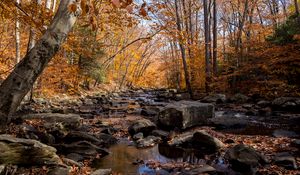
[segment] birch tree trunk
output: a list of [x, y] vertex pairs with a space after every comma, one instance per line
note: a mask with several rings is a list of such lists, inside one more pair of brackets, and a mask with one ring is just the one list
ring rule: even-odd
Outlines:
[[[17, 64], [15, 68], [9, 76], [3, 82], [0, 87], [0, 121], [1, 125], [5, 125], [9, 122], [12, 115], [14, 113], [24, 97], [28, 92], [38, 77], [42, 72], [49, 62], [53, 56], [57, 53], [68, 34], [71, 30], [81, 12], [80, 4], [80, 0], [61, 0], [58, 10], [52, 22], [44, 34], [41, 38], [31, 50], [25, 55], [24, 59]], [[72, 4], [77, 6], [76, 12], [69, 12], [68, 7]]]
[[216, 0], [213, 0], [213, 70], [214, 76], [217, 76], [218, 71], [217, 68], [217, 7]]
[[210, 81], [211, 75], [210, 62], [211, 56], [210, 47], [211, 49], [210, 37], [209, 22], [208, 9], [208, 5], [207, 0], [203, 0], [204, 16], [204, 23], [205, 41], [205, 69], [206, 77], [205, 86], [206, 92], [209, 92], [209, 85], [208, 85]]
[[[16, 64], [20, 62], [20, 23], [18, 17], [19, 19], [19, 17], [18, 13], [19, 15], [18, 9], [15, 10], [17, 10], [16, 14], [15, 29], [15, 36], [16, 52]], [[16, 4], [19, 5], [20, 5], [20, 0], [16, 0]]]

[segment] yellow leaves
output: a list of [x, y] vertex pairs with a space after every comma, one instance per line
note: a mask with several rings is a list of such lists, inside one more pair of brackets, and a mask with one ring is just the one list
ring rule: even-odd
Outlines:
[[119, 8], [121, 7], [121, 4], [119, 0], [112, 0], [112, 3], [114, 7]]
[[70, 4], [68, 7], [68, 11], [72, 13], [75, 13], [77, 9], [77, 5], [73, 3], [74, 4]]

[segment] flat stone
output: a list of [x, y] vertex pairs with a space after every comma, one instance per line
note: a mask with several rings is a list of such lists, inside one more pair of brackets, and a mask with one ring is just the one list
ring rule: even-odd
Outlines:
[[275, 130], [272, 135], [275, 137], [279, 138], [280, 137], [290, 137], [288, 138], [298, 137], [299, 135], [292, 131], [290, 131], [278, 129], [279, 130]]
[[144, 137], [143, 133], [140, 132], [138, 133], [133, 136], [134, 141], [135, 140], [139, 140], [144, 138]]
[[90, 174], [93, 175], [109, 175], [113, 172], [112, 171], [111, 169], [99, 169]]
[[297, 169], [297, 165], [295, 157], [293, 157], [290, 153], [286, 152], [281, 152], [283, 153], [279, 153], [275, 155], [275, 160], [274, 160], [277, 165], [285, 167], [287, 169], [295, 169], [293, 170]]
[[147, 137], [143, 139], [137, 140], [137, 147], [139, 148], [143, 148], [152, 147], [156, 145], [161, 139], [161, 138], [153, 136], [147, 136]]

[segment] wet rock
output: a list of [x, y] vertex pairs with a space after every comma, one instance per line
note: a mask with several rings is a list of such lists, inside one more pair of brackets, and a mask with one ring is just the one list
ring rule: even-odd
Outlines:
[[82, 119], [79, 115], [75, 114], [68, 114], [50, 113], [40, 113], [38, 114], [29, 114], [21, 116], [21, 119], [25, 120], [36, 119], [41, 120], [50, 124], [52, 124], [61, 123], [64, 127], [73, 129], [78, 128], [81, 124]]
[[4, 164], [27, 165], [37, 165], [54, 164], [58, 164], [60, 163], [60, 159], [56, 153], [56, 149], [50, 146], [44, 144], [38, 141], [29, 139], [17, 138], [11, 135], [0, 135], [0, 164]]
[[211, 166], [204, 164], [206, 165], [203, 165], [200, 167], [192, 169], [188, 171], [186, 171], [182, 173], [179, 174], [181, 175], [197, 175], [207, 173], [212, 173], [216, 172], [216, 169]]
[[117, 143], [118, 139], [111, 135], [110, 134], [100, 133], [101, 134], [97, 134], [96, 137], [101, 140], [102, 143], [107, 147]]
[[102, 133], [111, 135], [115, 133], [116, 132], [118, 131], [114, 128], [112, 127], [108, 127], [104, 129], [100, 132]]
[[299, 149], [300, 149], [300, 139], [295, 139], [297, 140], [292, 141], [291, 145]]
[[75, 153], [76, 153], [84, 157], [85, 158], [95, 158], [95, 155], [101, 155], [102, 157], [109, 154], [109, 152], [105, 149], [95, 145], [89, 142], [85, 141], [79, 141], [81, 142], [76, 142], [69, 144], [59, 144], [54, 146], [60, 151], [58, 152], [60, 152], [64, 154]]
[[141, 111], [141, 115], [148, 116], [154, 116], [158, 115], [158, 114], [160, 110], [158, 107], [154, 106], [145, 106]]
[[82, 167], [83, 165], [83, 163], [78, 163], [78, 162], [71, 159], [66, 158], [62, 158], [63, 163], [69, 166], [75, 166]]
[[169, 132], [161, 130], [153, 130], [151, 134], [154, 136], [160, 137], [164, 140], [168, 138], [169, 134]]
[[103, 143], [103, 142], [94, 136], [86, 132], [78, 131], [72, 131], [68, 133], [64, 139], [65, 144], [66, 143], [69, 143], [81, 141], [88, 141], [94, 144], [98, 145], [102, 143]]
[[128, 129], [128, 131], [132, 136], [137, 133], [141, 132], [145, 135], [149, 135], [156, 127], [156, 125], [152, 122], [150, 120], [144, 119], [140, 119], [142, 120], [139, 120], [133, 123]]
[[272, 135], [277, 138], [282, 137], [287, 137], [291, 138], [298, 137], [299, 135], [292, 131], [283, 130], [281, 129], [277, 129], [279, 130], [275, 130]]
[[178, 93], [176, 94], [175, 95], [175, 100], [179, 101], [182, 100], [187, 100], [191, 99], [190, 94], [188, 93]]
[[92, 99], [87, 98], [83, 99], [83, 104], [88, 105], [94, 105], [94, 102], [97, 103], [97, 100], [96, 102]]
[[214, 152], [219, 150], [221, 148], [225, 146], [220, 140], [212, 136], [206, 132], [201, 130], [197, 130], [193, 135], [193, 139], [192, 140], [194, 149], [195, 148], [196, 148], [200, 149], [204, 147], [205, 150], [210, 149], [208, 150]]
[[258, 101], [257, 104], [258, 106], [263, 108], [268, 107], [272, 104], [271, 103], [270, 101], [262, 100], [260, 101]]
[[272, 109], [276, 111], [280, 110], [287, 111], [299, 112], [300, 110], [300, 98], [296, 97], [279, 97], [272, 101]]
[[73, 160], [77, 162], [84, 160], [84, 157], [76, 153], [71, 153], [66, 156], [68, 159], [69, 159]]
[[213, 117], [214, 115], [214, 104], [196, 102], [194, 101], [179, 101], [170, 104], [163, 108], [161, 112], [159, 113], [158, 120], [159, 125], [164, 126], [170, 128], [174, 128], [176, 127], [181, 129], [185, 129], [193, 126], [206, 124], [208, 123], [208, 119]]
[[277, 164], [277, 165], [285, 167], [287, 169], [297, 169], [297, 165], [295, 157], [293, 157], [290, 153], [286, 152], [284, 152], [276, 154], [274, 160], [275, 164]]
[[183, 133], [173, 136], [175, 137], [170, 138], [169, 142], [168, 140], [168, 145], [173, 146], [182, 146], [184, 144], [189, 142], [190, 143], [192, 141], [193, 135], [195, 132], [193, 131], [188, 131]]
[[250, 120], [245, 116], [241, 117], [231, 116], [218, 116], [220, 117], [215, 117], [209, 120], [213, 123], [211, 124], [215, 125], [218, 129], [230, 129], [241, 128], [245, 127], [249, 124]]
[[249, 97], [246, 96], [242, 94], [238, 93], [236, 94], [229, 99], [230, 102], [239, 103], [245, 103], [249, 101]]
[[231, 164], [231, 168], [235, 171], [245, 174], [249, 174], [254, 175], [256, 173], [256, 169], [260, 164], [263, 165], [267, 163], [266, 158], [260, 154], [256, 152], [254, 148], [241, 144], [239, 144], [230, 149], [226, 152], [225, 157], [229, 162]]
[[144, 137], [143, 133], [140, 132], [138, 133], [133, 136], [134, 141], [135, 140], [139, 140], [144, 138]]
[[69, 169], [68, 167], [56, 166], [54, 167], [49, 168], [49, 170], [47, 174], [48, 175], [68, 175], [69, 173]]
[[224, 94], [213, 94], [209, 95], [205, 97], [201, 100], [201, 102], [214, 103], [218, 104], [223, 103], [227, 102], [226, 101], [226, 95]]
[[223, 142], [227, 144], [232, 144], [236, 142], [232, 139], [227, 139]]
[[153, 136], [147, 136], [147, 137], [143, 139], [137, 140], [137, 147], [140, 148], [145, 148], [155, 146], [161, 139], [161, 138]]
[[91, 173], [91, 175], [108, 175], [112, 174], [112, 170], [110, 169], [99, 169]]
[[265, 107], [267, 108], [262, 108], [258, 110], [258, 114], [261, 116], [271, 116], [272, 112], [272, 109], [269, 107]]

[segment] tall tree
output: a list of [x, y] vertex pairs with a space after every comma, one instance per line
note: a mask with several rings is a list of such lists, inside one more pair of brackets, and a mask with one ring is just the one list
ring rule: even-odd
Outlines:
[[[20, 54], [20, 26], [19, 15], [18, 8], [16, 8], [16, 13], [15, 28], [15, 36], [16, 52], [16, 63], [18, 63], [19, 62], [21, 58], [19, 57], [21, 57]], [[19, 6], [20, 4], [20, 0], [16, 0], [16, 5]]]
[[299, 10], [298, 0], [294, 0], [295, 10], [296, 15], [299, 16], [300, 13]]
[[186, 59], [186, 52], [183, 44], [182, 33], [181, 21], [179, 13], [179, 5], [178, 0], [175, 0], [175, 8], [176, 18], [176, 22], [179, 38], [179, 45], [181, 53], [183, 65], [185, 78], [186, 87], [189, 93], [192, 99], [193, 95], [193, 94], [190, 82], [189, 72], [188, 71], [188, 67]]
[[36, 44], [25, 56], [22, 61], [20, 61], [12, 72], [3, 82], [0, 87], [0, 122], [2, 126], [9, 122], [12, 115], [14, 113], [24, 97], [28, 92], [38, 77], [40, 75], [51, 59], [58, 51], [65, 40], [68, 34], [71, 30], [81, 12], [80, 0], [61, 0], [58, 10], [54, 18], [49, 26], [46, 31]]
[[215, 76], [217, 76], [218, 72], [217, 67], [217, 34], [218, 36], [217, 31], [217, 5], [216, 0], [213, 0], [213, 58], [212, 56], [213, 60], [213, 71]]
[[205, 86], [206, 92], [209, 92], [209, 84], [211, 77], [211, 71], [210, 67], [211, 53], [210, 32], [209, 27], [210, 29], [209, 23], [208, 6], [207, 0], [203, 0], [204, 17], [204, 21], [205, 43], [205, 71], [206, 75]]

